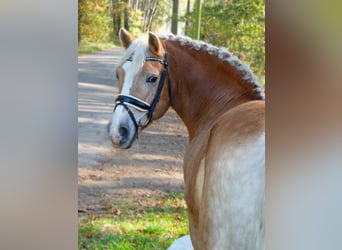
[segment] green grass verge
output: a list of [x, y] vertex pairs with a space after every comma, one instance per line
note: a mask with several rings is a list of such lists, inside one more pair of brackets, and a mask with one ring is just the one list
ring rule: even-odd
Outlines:
[[115, 42], [105, 43], [80, 43], [78, 47], [78, 55], [90, 54], [95, 52], [110, 49], [121, 46], [119, 41], [113, 41]]
[[78, 240], [78, 249], [94, 249], [139, 250], [167, 249], [172, 244], [174, 240], [184, 235], [188, 234], [188, 219], [186, 206], [183, 198], [183, 194], [178, 193], [174, 193], [160, 198], [149, 198], [122, 205], [118, 208], [113, 206], [107, 208], [106, 215], [98, 217], [94, 216], [89, 216], [79, 219]]

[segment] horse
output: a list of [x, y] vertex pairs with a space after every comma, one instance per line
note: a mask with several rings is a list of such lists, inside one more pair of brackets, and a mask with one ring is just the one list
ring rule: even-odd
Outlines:
[[116, 99], [113, 115], [108, 126], [109, 136], [114, 146], [123, 149], [130, 148], [140, 132], [153, 121], [163, 116], [169, 107], [173, 108], [185, 124], [189, 137], [183, 163], [184, 181], [185, 185], [184, 196], [188, 209], [190, 238], [194, 249], [212, 250], [217, 249], [252, 250], [265, 249], [264, 241], [265, 137], [265, 97], [261, 86], [249, 66], [243, 63], [234, 55], [225, 49], [183, 36], [167, 35], [160, 35], [150, 32], [144, 38], [136, 38], [122, 27], [119, 32], [119, 37], [126, 52], [115, 71], [118, 81], [119, 94]]

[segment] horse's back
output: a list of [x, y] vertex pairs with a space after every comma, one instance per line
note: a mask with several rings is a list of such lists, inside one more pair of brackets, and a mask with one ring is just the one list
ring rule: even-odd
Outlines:
[[199, 228], [204, 231], [201, 232], [204, 249], [264, 249], [264, 231], [263, 218], [264, 192], [265, 138], [265, 121], [264, 116], [265, 114], [263, 101], [253, 101], [238, 106], [221, 116], [213, 127], [210, 134], [205, 162], [205, 178], [200, 213], [201, 226]]

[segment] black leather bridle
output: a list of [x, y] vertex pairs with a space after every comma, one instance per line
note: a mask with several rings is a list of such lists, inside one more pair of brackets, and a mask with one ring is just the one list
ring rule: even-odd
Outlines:
[[[151, 122], [153, 114], [157, 104], [159, 101], [163, 87], [164, 87], [165, 80], [167, 73], [168, 62], [167, 61], [167, 53], [165, 52], [163, 59], [155, 57], [151, 57], [149, 56], [145, 57], [145, 61], [153, 61], [161, 63], [163, 65], [163, 69], [161, 73], [160, 78], [156, 92], [153, 100], [151, 104], [148, 103], [140, 99], [133, 96], [121, 94], [116, 98], [115, 102], [115, 106], [113, 112], [114, 112], [119, 105], [122, 105], [127, 111], [135, 127], [135, 136], [138, 137], [138, 128], [140, 127], [147, 126]], [[146, 124], [142, 125], [143, 124], [138, 124], [135, 118], [133, 113], [129, 107], [130, 106], [140, 111], [147, 112], [148, 120]], [[168, 76], [168, 78], [169, 103], [171, 103], [171, 88], [170, 79]], [[128, 61], [132, 61], [132, 56], [126, 60]]]

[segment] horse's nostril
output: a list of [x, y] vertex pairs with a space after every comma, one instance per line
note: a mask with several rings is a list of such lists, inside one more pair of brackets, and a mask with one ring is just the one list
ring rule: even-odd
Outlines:
[[129, 133], [129, 130], [125, 127], [121, 127], [119, 128], [119, 132], [121, 139], [121, 143], [125, 143], [127, 141]]

